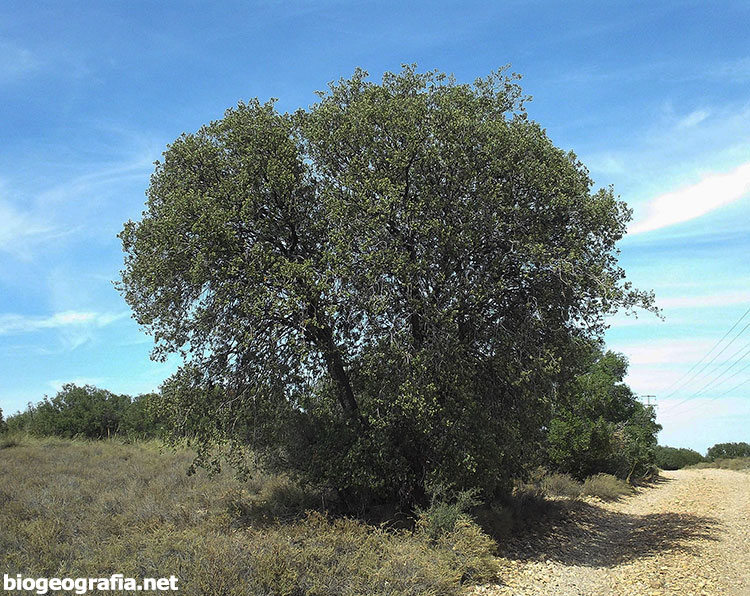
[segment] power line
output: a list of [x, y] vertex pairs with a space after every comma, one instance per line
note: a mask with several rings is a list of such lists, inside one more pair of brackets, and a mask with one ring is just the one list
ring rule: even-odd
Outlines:
[[725, 382], [747, 368], [747, 365], [726, 379], [719, 382], [719, 380], [730, 371], [747, 356], [750, 355], [750, 343], [747, 343], [733, 354], [724, 362], [715, 369], [714, 372], [729, 364], [735, 356], [744, 350], [745, 352], [735, 361], [731, 365], [709, 381], [694, 393], [688, 397], [677, 403], [669, 405], [666, 409], [669, 410], [676, 408], [701, 394], [708, 388], [715, 385], [718, 381], [720, 384]]
[[[750, 378], [748, 378], [724, 393], [719, 395], [704, 402], [696, 405], [692, 408], [686, 409], [688, 410], [683, 410], [682, 415], [700, 408], [717, 399], [724, 397], [737, 389], [750, 382]], [[747, 368], [748, 367], [747, 366], [742, 369]], [[747, 365], [750, 366], [750, 363]]]
[[[690, 377], [687, 381], [693, 380], [698, 376], [720, 356], [739, 337], [750, 327], [750, 321], [734, 336], [731, 341], [727, 344], [708, 362], [698, 371]], [[750, 307], [740, 318], [725, 335], [721, 338], [718, 343], [698, 361], [690, 370], [692, 370], [702, 362], [718, 346], [745, 317], [750, 311]], [[665, 396], [665, 398], [671, 397], [673, 395], [682, 388], [684, 387], [685, 383], [684, 383]], [[689, 371], [681, 378], [684, 379], [691, 372]], [[681, 380], [677, 382], [680, 384]]]

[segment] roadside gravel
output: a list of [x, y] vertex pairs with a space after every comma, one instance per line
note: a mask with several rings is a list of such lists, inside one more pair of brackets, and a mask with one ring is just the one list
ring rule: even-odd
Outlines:
[[518, 536], [503, 545], [500, 560], [503, 567], [504, 584], [474, 588], [473, 594], [489, 596], [536, 596], [541, 595], [570, 596], [750, 596], [750, 474], [720, 469], [666, 471], [653, 487], [640, 489], [637, 494], [612, 504], [593, 500], [570, 503], [558, 519], [533, 532]]

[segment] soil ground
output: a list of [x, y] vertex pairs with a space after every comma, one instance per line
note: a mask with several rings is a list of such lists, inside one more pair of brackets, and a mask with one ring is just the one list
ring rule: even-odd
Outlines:
[[722, 469], [694, 469], [666, 472], [650, 487], [639, 489], [635, 495], [614, 503], [606, 503], [590, 500], [572, 503], [565, 514], [534, 531], [519, 535], [503, 544], [500, 560], [504, 568], [502, 585], [476, 587], [472, 593], [488, 596], [667, 596], [695, 596], [702, 595], [750, 596], [750, 474]]

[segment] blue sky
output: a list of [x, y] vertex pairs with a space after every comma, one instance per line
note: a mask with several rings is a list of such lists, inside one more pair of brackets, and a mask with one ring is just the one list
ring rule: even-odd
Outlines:
[[282, 111], [313, 104], [314, 91], [362, 66], [375, 78], [405, 62], [449, 72], [467, 83], [509, 62], [523, 77], [523, 90], [534, 98], [527, 108], [558, 146], [576, 151], [599, 186], [611, 185], [635, 211], [630, 234], [621, 242], [621, 262], [637, 287], [654, 290], [666, 320], [645, 314], [637, 319], [616, 316], [607, 335], [608, 345], [631, 359], [628, 381], [637, 393], [657, 395], [662, 443], [702, 450], [719, 441], [750, 441], [750, 370], [742, 370], [750, 356], [735, 351], [750, 343], [750, 328], [720, 353], [750, 319], [750, 314], [703, 363], [718, 359], [675, 385], [750, 307], [750, 50], [747, 40], [750, 16], [749, 2], [346, 2], [342, 1], [182, 2], [6, 2], [0, 5], [0, 406], [8, 414], [53, 393], [65, 382], [89, 383], [131, 394], [153, 390], [178, 366], [176, 361], [159, 364], [149, 361], [150, 338], [140, 332], [113, 286], [123, 262], [117, 234], [126, 220], [139, 218], [152, 165], [169, 142], [211, 120], [242, 99], [277, 97]]

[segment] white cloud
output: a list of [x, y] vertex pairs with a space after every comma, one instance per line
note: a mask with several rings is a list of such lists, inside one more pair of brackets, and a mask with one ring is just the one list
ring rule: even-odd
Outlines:
[[614, 344], [608, 347], [612, 350], [623, 353], [628, 359], [631, 365], [665, 365], [697, 362], [712, 346], [716, 341], [706, 340], [665, 339], [629, 344]]
[[8, 202], [0, 199], [0, 250], [17, 255], [27, 255], [29, 244], [51, 236], [59, 235], [59, 231], [46, 222], [30, 213], [21, 211]]
[[127, 316], [129, 312], [125, 311], [118, 313], [105, 313], [70, 311], [64, 311], [48, 316], [32, 316], [8, 313], [0, 315], [0, 335], [12, 335], [33, 332], [45, 329], [59, 329], [80, 327], [84, 326], [103, 327]]
[[696, 184], [661, 195], [650, 201], [646, 207], [646, 215], [632, 225], [628, 231], [630, 235], [648, 232], [697, 218], [723, 206], [738, 200], [750, 194], [750, 161], [727, 173], [710, 175]]
[[677, 128], [681, 129], [690, 128], [699, 124], [705, 120], [710, 116], [710, 112], [707, 110], [696, 110], [689, 114], [685, 117], [680, 120], [677, 124]]
[[721, 399], [699, 398], [693, 399], [680, 406], [675, 407], [680, 400], [674, 399], [660, 400], [657, 410], [657, 421], [664, 426], [659, 436], [659, 443], [678, 447], [685, 446], [704, 452], [710, 446], [720, 442], [747, 441], [747, 429], [750, 422], [750, 400], [735, 396], [729, 396]]
[[65, 384], [73, 384], [79, 386], [91, 385], [94, 386], [100, 386], [105, 383], [106, 379], [99, 377], [77, 377], [77, 378], [65, 380], [54, 379], [47, 382], [48, 386], [52, 388], [56, 392], [60, 392]]
[[667, 309], [697, 308], [708, 307], [721, 307], [740, 304], [750, 304], [750, 294], [746, 292], [715, 293], [710, 295], [688, 296], [681, 296], [657, 299], [657, 304], [660, 308]]
[[641, 327], [663, 324], [664, 322], [655, 316], [646, 315], [636, 318], [637, 317], [619, 314], [607, 319], [607, 323], [610, 328]]

